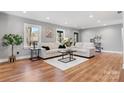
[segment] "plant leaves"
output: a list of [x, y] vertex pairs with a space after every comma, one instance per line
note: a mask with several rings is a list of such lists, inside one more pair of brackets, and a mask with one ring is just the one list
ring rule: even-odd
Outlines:
[[23, 41], [23, 40], [22, 36], [21, 36], [17, 34], [18, 35], [12, 34], [5, 34], [3, 37], [3, 45], [2, 43], [3, 46], [16, 45], [20, 45]]

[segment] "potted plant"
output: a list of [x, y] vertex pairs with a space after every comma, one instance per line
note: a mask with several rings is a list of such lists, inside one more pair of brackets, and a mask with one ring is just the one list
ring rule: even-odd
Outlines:
[[63, 40], [63, 44], [67, 47], [71, 47], [71, 46], [73, 42], [72, 43], [72, 38], [66, 38]]
[[17, 34], [18, 35], [14, 34], [5, 34], [3, 37], [3, 46], [11, 46], [12, 50], [11, 49], [12, 52], [10, 53], [12, 53], [10, 57], [9, 56], [9, 61], [12, 62], [13, 62], [17, 59], [16, 58], [14, 55], [14, 47], [15, 45], [19, 45], [23, 42], [23, 38]]

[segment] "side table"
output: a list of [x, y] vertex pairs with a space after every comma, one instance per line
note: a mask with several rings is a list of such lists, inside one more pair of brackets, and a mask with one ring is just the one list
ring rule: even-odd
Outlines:
[[39, 48], [30, 48], [31, 54], [31, 55], [30, 59], [34, 61], [41, 59], [40, 58], [39, 54], [41, 49]]

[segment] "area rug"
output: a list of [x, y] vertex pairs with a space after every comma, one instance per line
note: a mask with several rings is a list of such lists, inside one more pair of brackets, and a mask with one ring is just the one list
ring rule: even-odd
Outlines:
[[61, 58], [62, 57], [51, 58], [53, 59], [47, 59], [43, 61], [59, 69], [64, 71], [65, 70], [69, 69], [82, 63], [87, 61], [89, 59], [86, 58], [74, 56], [74, 58], [75, 58], [77, 59], [67, 63], [64, 63], [57, 60]]

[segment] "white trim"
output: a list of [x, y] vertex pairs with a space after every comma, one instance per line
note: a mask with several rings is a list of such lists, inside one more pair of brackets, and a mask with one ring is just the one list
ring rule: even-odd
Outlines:
[[122, 33], [122, 37], [123, 49], [123, 67], [122, 67], [124, 70], [124, 11], [123, 14], [123, 22]]
[[115, 53], [122, 54], [122, 51], [110, 51], [105, 50], [101, 51], [104, 52]]
[[3, 63], [8, 61], [8, 59], [0, 59], [0, 63]]
[[[124, 70], [124, 30], [122, 27], [122, 37], [123, 49], [123, 67], [122, 67]], [[124, 20], [124, 11], [123, 13], [123, 22]], [[124, 27], [124, 21], [123, 23], [123, 27]]]
[[56, 31], [56, 42], [58, 42], [57, 37], [57, 31], [63, 31], [64, 36], [62, 37], [65, 38], [65, 31], [66, 30], [57, 28]]
[[122, 69], [124, 69], [124, 64], [123, 62]]
[[[22, 56], [15, 58], [18, 60], [29, 58], [31, 57], [28, 55], [26, 56]], [[0, 59], [0, 63], [3, 63], [8, 61], [8, 58], [4, 58], [6, 59]]]
[[28, 55], [27, 56], [23, 56], [17, 57], [17, 60], [29, 58], [31, 57]]

